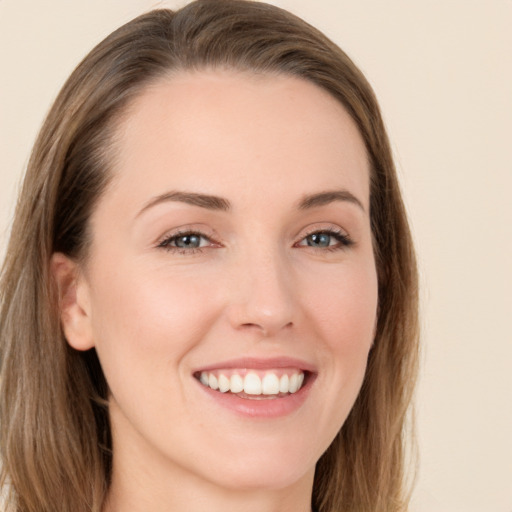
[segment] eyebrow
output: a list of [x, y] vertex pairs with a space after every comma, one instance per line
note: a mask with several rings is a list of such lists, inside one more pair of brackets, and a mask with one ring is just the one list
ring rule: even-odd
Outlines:
[[[137, 217], [147, 210], [159, 204], [167, 202], [180, 202], [199, 207], [211, 210], [222, 211], [230, 211], [231, 205], [229, 201], [221, 197], [210, 195], [190, 192], [176, 191], [171, 191], [153, 198], [138, 212]], [[333, 190], [307, 195], [300, 200], [298, 206], [298, 210], [305, 210], [326, 205], [336, 201], [348, 202], [354, 204], [364, 211], [364, 207], [359, 199], [350, 192], [346, 190]]]
[[158, 196], [152, 199], [141, 209], [137, 215], [137, 217], [147, 210], [159, 204], [167, 202], [180, 202], [199, 207], [212, 210], [227, 211], [231, 208], [229, 201], [223, 198], [215, 196], [190, 192], [172, 191]]
[[323, 206], [331, 203], [337, 201], [349, 202], [359, 207], [364, 213], [365, 209], [362, 203], [357, 197], [347, 190], [334, 190], [330, 191], [326, 191], [305, 196], [299, 203], [298, 208], [302, 210]]

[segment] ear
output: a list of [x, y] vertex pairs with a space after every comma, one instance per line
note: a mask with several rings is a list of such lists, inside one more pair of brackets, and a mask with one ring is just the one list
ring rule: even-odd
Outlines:
[[77, 350], [84, 351], [94, 347], [89, 301], [89, 294], [87, 285], [77, 263], [68, 257], [61, 253], [56, 253], [52, 255], [51, 264], [51, 271], [57, 286], [58, 294], [58, 303], [62, 328], [66, 339], [69, 345]]

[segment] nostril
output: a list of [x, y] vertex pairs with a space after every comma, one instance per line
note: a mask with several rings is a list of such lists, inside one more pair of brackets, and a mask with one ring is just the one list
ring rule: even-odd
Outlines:
[[239, 328], [243, 330], [259, 332], [263, 337], [267, 337], [271, 336], [276, 333], [281, 331], [282, 329], [286, 329], [292, 327], [293, 323], [292, 322], [288, 322], [283, 325], [276, 324], [272, 324], [272, 322], [263, 322], [259, 323], [251, 322], [247, 322], [240, 325]]
[[269, 333], [267, 329], [263, 326], [259, 324], [255, 323], [244, 323], [239, 326], [239, 329], [242, 331], [249, 332], [247, 333], [253, 332], [264, 337], [268, 337]]

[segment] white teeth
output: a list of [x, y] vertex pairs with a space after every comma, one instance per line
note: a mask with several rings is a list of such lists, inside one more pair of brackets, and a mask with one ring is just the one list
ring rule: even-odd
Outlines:
[[287, 374], [284, 374], [281, 378], [280, 380], [279, 391], [283, 393], [288, 393], [289, 391], [289, 378]]
[[209, 385], [209, 381], [208, 374], [205, 372], [201, 372], [200, 377], [200, 381], [203, 385], [207, 386]]
[[297, 391], [298, 387], [298, 376], [297, 374], [293, 374], [290, 378], [289, 385], [289, 391], [290, 393], [294, 393]]
[[279, 380], [276, 375], [272, 373], [267, 373], [263, 379], [262, 384], [262, 391], [264, 395], [271, 395], [279, 393]]
[[218, 386], [220, 391], [224, 393], [230, 390], [230, 381], [225, 375], [221, 374], [218, 379]]
[[293, 393], [297, 392], [301, 387], [304, 381], [304, 373], [295, 371], [289, 374], [285, 373], [279, 378], [273, 371], [267, 371], [262, 378], [253, 371], [246, 373], [244, 377], [235, 372], [229, 377], [223, 373], [217, 374], [204, 371], [199, 376], [200, 382], [205, 386], [223, 393], [229, 392], [236, 394], [243, 392], [248, 395], [275, 395]]
[[253, 373], [248, 373], [244, 379], [244, 393], [251, 395], [261, 395], [262, 391], [262, 385], [261, 380], [259, 376]]
[[216, 390], [218, 389], [218, 381], [214, 374], [210, 373], [208, 378], [209, 386], [211, 389]]
[[241, 376], [237, 374], [233, 374], [230, 379], [230, 391], [233, 393], [239, 393], [243, 391], [244, 387], [244, 381]]

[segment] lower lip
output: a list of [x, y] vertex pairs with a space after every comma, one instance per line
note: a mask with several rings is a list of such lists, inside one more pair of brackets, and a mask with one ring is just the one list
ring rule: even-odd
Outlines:
[[213, 390], [205, 386], [196, 380], [197, 383], [206, 394], [219, 405], [240, 415], [253, 418], [277, 418], [287, 416], [300, 408], [306, 400], [314, 379], [310, 373], [301, 389], [294, 393], [280, 398], [248, 399], [229, 392], [224, 393]]

